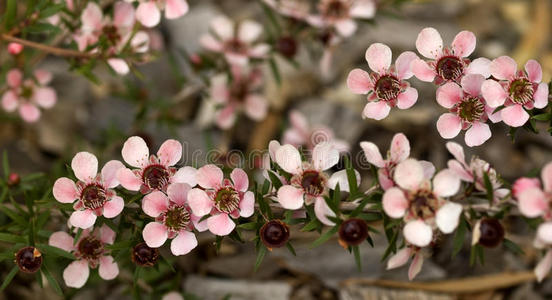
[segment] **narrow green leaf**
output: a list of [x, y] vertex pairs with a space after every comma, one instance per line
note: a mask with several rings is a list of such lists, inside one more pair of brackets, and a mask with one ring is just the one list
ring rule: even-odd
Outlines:
[[53, 256], [62, 257], [68, 258], [69, 259], [74, 260], [76, 259], [74, 255], [62, 249], [52, 246], [45, 244], [37, 244], [36, 246], [39, 250], [45, 254]]
[[[345, 160], [346, 170], [349, 187], [349, 192], [350, 196], [356, 195], [358, 192], [357, 178], [356, 177], [355, 171], [352, 166], [352, 164], [348, 156], [345, 156]], [[351, 201], [355, 199], [349, 199]]]
[[360, 254], [359, 247], [358, 245], [354, 246], [352, 248], [355, 258], [356, 264], [359, 272], [360, 271], [362, 270], [361, 262], [361, 258]]
[[494, 196], [493, 197], [494, 191], [494, 190], [491, 182], [487, 172], [483, 172], [484, 182], [486, 190], [486, 195], [488, 200], [491, 205], [493, 204]]
[[9, 30], [15, 23], [17, 16], [17, 0], [7, 0], [6, 8], [4, 16], [4, 26], [6, 30]]
[[281, 85], [282, 81], [280, 73], [276, 63], [274, 59], [270, 57], [269, 62], [270, 68], [276, 81], [278, 85]]
[[292, 255], [297, 256], [296, 252], [294, 248], [290, 242], [288, 241], [286, 244], [287, 249], [291, 252], [289, 253], [292, 253]]
[[460, 221], [455, 233], [453, 240], [453, 245], [452, 258], [454, 258], [460, 251], [461, 250], [465, 240], [465, 235], [467, 228], [466, 221], [463, 215], [461, 215]]
[[7, 180], [9, 176], [10, 172], [10, 168], [9, 164], [8, 155], [6, 149], [5, 151], [4, 149], [2, 162], [3, 166], [3, 171], [5, 179]]
[[254, 272], [256, 272], [260, 266], [266, 254], [267, 250], [267, 248], [263, 245], [261, 245], [258, 250], [255, 264], [254, 268]]
[[398, 237], [399, 231], [400, 230], [395, 230], [390, 239], [389, 238], [389, 243], [387, 248], [382, 257], [381, 261], [382, 261], [386, 260], [389, 255], [396, 252], [396, 242]]
[[503, 242], [503, 246], [508, 250], [517, 255], [523, 255], [524, 253], [524, 251], [515, 243], [508, 239], [504, 239]]
[[338, 226], [334, 226], [323, 234], [316, 240], [315, 240], [311, 246], [311, 248], [313, 248], [321, 245], [330, 239], [333, 235], [337, 233], [338, 229]]
[[272, 184], [277, 191], [282, 185], [282, 183], [278, 176], [272, 171], [270, 170], [268, 170], [268, 174], [272, 183]]
[[548, 121], [552, 119], [552, 114], [550, 113], [544, 113], [542, 114], [534, 115], [532, 118], [532, 119], [540, 121]]
[[0, 287], [0, 292], [4, 290], [9, 284], [15, 276], [18, 271], [18, 267], [16, 266], [14, 266], [8, 274], [4, 280], [1, 286]]
[[54, 290], [57, 294], [63, 297], [63, 292], [57, 281], [52, 275], [46, 267], [45, 265], [42, 265], [42, 269], [41, 267], [42, 272], [47, 279], [50, 284]]
[[23, 236], [6, 233], [0, 233], [0, 241], [12, 243], [26, 243], [26, 239]]

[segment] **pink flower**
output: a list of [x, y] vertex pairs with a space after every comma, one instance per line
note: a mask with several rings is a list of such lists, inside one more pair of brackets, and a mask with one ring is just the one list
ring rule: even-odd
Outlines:
[[229, 235], [235, 227], [234, 221], [230, 218], [249, 217], [253, 214], [255, 198], [253, 192], [247, 191], [249, 184], [249, 180], [247, 174], [241, 169], [237, 168], [232, 171], [230, 175], [231, 180], [224, 178], [222, 170], [214, 165], [210, 164], [200, 168], [197, 171], [197, 181], [199, 186], [204, 189], [196, 188], [192, 189], [188, 194], [188, 203], [191, 208], [194, 215], [201, 217], [207, 215], [211, 215], [207, 220], [207, 226], [211, 233], [221, 236]]
[[174, 167], [182, 158], [182, 145], [178, 141], [170, 139], [164, 142], [159, 149], [157, 155], [150, 155], [148, 147], [143, 139], [137, 136], [131, 136], [124, 144], [122, 150], [122, 157], [127, 164], [138, 169], [121, 168], [117, 173], [117, 178], [124, 188], [131, 191], [140, 191], [143, 195], [156, 190], [165, 192], [170, 183], [186, 183], [192, 186], [196, 185], [195, 172], [197, 171], [193, 168], [188, 166], [178, 169]]
[[387, 270], [388, 270], [400, 267], [404, 265], [408, 262], [411, 257], [414, 257], [411, 263], [409, 268], [408, 273], [409, 280], [413, 280], [421, 270], [424, 260], [421, 249], [414, 246], [408, 245], [400, 250], [388, 260], [387, 266]]
[[231, 82], [226, 74], [213, 77], [211, 81], [211, 96], [218, 108], [215, 117], [216, 124], [223, 129], [228, 129], [232, 127], [236, 120], [238, 113], [242, 111], [249, 117], [255, 121], [259, 121], [265, 118], [268, 110], [268, 101], [264, 96], [257, 92], [263, 81], [262, 72], [258, 69], [250, 69], [231, 66], [232, 78]]
[[140, 23], [146, 27], [154, 27], [160, 23], [161, 15], [161, 10], [165, 9], [165, 18], [170, 19], [175, 19], [180, 17], [186, 14], [189, 10], [189, 6], [186, 0], [124, 0], [130, 2], [134, 2], [139, 1], [140, 3], [136, 11], [136, 18]]
[[[285, 172], [290, 173], [292, 177], [289, 184], [283, 185], [277, 192], [277, 200], [284, 209], [295, 210], [302, 208], [303, 204], [310, 205], [314, 203], [314, 208], [316, 216], [322, 223], [330, 226], [335, 224], [327, 216], [335, 217], [335, 213], [328, 206], [324, 198], [328, 193], [329, 189], [334, 189], [338, 183], [341, 191], [348, 191], [349, 187], [346, 170], [342, 170], [335, 173], [330, 177], [324, 172], [338, 163], [339, 159], [339, 152], [332, 143], [324, 142], [316, 145], [312, 152], [312, 159], [308, 162], [302, 162], [300, 153], [295, 147], [289, 144], [278, 147], [275, 153], [275, 161]], [[360, 181], [360, 177], [357, 172], [357, 181]]]
[[120, 214], [124, 206], [124, 200], [115, 193], [112, 189], [119, 185], [116, 175], [118, 170], [125, 167], [120, 161], [114, 160], [107, 162], [102, 169], [100, 174], [97, 173], [98, 165], [98, 160], [93, 154], [86, 152], [78, 152], [72, 160], [71, 167], [76, 177], [79, 181], [75, 184], [71, 179], [64, 177], [57, 179], [53, 187], [53, 194], [56, 200], [62, 203], [72, 203], [76, 200], [78, 201], [73, 205], [75, 210], [72, 214], [69, 220], [72, 226], [85, 229], [93, 226], [96, 220], [97, 216], [103, 216], [107, 218], [113, 218]]
[[248, 64], [250, 58], [264, 58], [271, 48], [268, 44], [260, 43], [255, 43], [258, 39], [263, 31], [263, 27], [259, 24], [250, 20], [241, 21], [237, 27], [233, 21], [225, 16], [219, 16], [212, 20], [210, 26], [215, 35], [209, 34], [203, 35], [200, 39], [200, 44], [205, 48], [211, 51], [224, 54], [226, 59], [229, 64], [234, 65], [244, 66]]
[[[107, 51], [112, 57], [107, 59], [107, 63], [119, 74], [127, 74], [130, 70], [126, 61], [115, 56], [124, 50], [128, 43], [132, 52], [139, 53], [147, 52], [149, 48], [149, 35], [143, 31], [133, 32], [135, 21], [135, 13], [134, 8], [131, 4], [123, 2], [117, 2], [114, 6], [113, 20], [109, 17], [104, 17], [101, 9], [96, 3], [90, 2], [83, 11], [81, 17], [81, 27], [73, 37], [78, 47], [79, 51], [84, 51], [90, 46], [95, 45], [102, 36], [107, 40], [109, 47]], [[90, 51], [99, 51], [95, 48]]]
[[474, 51], [476, 44], [476, 37], [471, 31], [462, 31], [455, 36], [450, 48], [443, 48], [443, 41], [438, 31], [433, 28], [429, 27], [422, 30], [419, 34], [416, 41], [416, 47], [419, 53], [431, 61], [425, 61], [418, 59], [414, 60], [411, 65], [412, 71], [419, 80], [430, 82], [435, 81], [436, 84], [441, 84], [447, 82], [459, 82], [462, 77], [466, 74], [481, 74], [486, 78], [490, 76], [488, 68], [490, 61], [485, 58], [479, 58], [470, 63], [470, 60], [466, 58]]
[[489, 163], [473, 155], [468, 165], [465, 160], [464, 152], [462, 146], [454, 142], [448, 142], [446, 146], [448, 150], [455, 158], [448, 161], [448, 168], [452, 171], [463, 181], [473, 183], [476, 189], [481, 192], [487, 192], [484, 179], [484, 174], [486, 173], [493, 188], [494, 201], [496, 202], [508, 195], [509, 191], [508, 189], [502, 188], [502, 183], [495, 169], [491, 167]]
[[291, 127], [284, 131], [282, 141], [285, 144], [290, 144], [298, 148], [301, 146], [305, 146], [309, 150], [313, 150], [314, 146], [322, 142], [332, 142], [339, 152], [344, 152], [348, 151], [350, 147], [348, 143], [343, 140], [335, 139], [333, 130], [332, 129], [322, 125], [311, 126], [305, 116], [297, 110], [292, 110], [289, 114], [289, 118]]
[[23, 73], [18, 69], [11, 69], [6, 76], [6, 80], [8, 87], [7, 91], [2, 95], [2, 106], [5, 111], [9, 112], [13, 112], [17, 109], [21, 118], [26, 122], [31, 123], [38, 121], [41, 115], [40, 107], [46, 109], [53, 107], [57, 101], [57, 95], [55, 90], [47, 85], [51, 80], [52, 76], [50, 72], [40, 69], [35, 71], [32, 78], [25, 79]]
[[469, 74], [461, 78], [461, 87], [453, 82], [449, 82], [439, 87], [437, 91], [437, 102], [450, 111], [441, 115], [437, 122], [437, 128], [439, 133], [443, 138], [448, 139], [456, 137], [461, 130], [467, 130], [465, 136], [465, 144], [471, 147], [481, 145], [492, 136], [489, 126], [485, 123], [489, 119], [494, 122], [500, 121], [500, 117], [492, 114], [493, 108], [487, 105], [481, 95], [482, 87], [482, 83], [486, 80], [481, 74]]
[[52, 234], [49, 239], [49, 245], [65, 250], [74, 254], [77, 259], [69, 264], [64, 270], [63, 277], [66, 285], [75, 288], [81, 288], [86, 282], [89, 276], [89, 268], [94, 269], [98, 267], [100, 277], [105, 280], [111, 280], [118, 276], [119, 270], [118, 265], [111, 256], [106, 248], [107, 244], [112, 245], [115, 240], [116, 233], [110, 228], [104, 224], [98, 229], [92, 230], [84, 230], [76, 244], [73, 244], [74, 238], [65, 232], [59, 231]]
[[374, 0], [319, 0], [318, 10], [319, 14], [306, 16], [306, 21], [313, 26], [320, 28], [324, 28], [333, 27], [342, 37], [349, 37], [356, 31], [357, 25], [352, 18], [369, 19], [374, 17], [376, 9], [376, 4]]
[[360, 145], [368, 162], [378, 168], [378, 177], [379, 183], [382, 189], [386, 190], [396, 185], [393, 180], [393, 176], [395, 168], [397, 165], [409, 157], [410, 151], [410, 145], [408, 140], [404, 134], [400, 133], [395, 134], [391, 142], [390, 150], [387, 155], [387, 159], [384, 160], [377, 146], [373, 143], [364, 141], [360, 143]]
[[300, 20], [304, 19], [308, 16], [310, 9], [310, 2], [303, 0], [263, 0], [263, 2], [276, 11], [281, 14], [285, 16]]
[[387, 117], [391, 108], [396, 106], [401, 109], [408, 109], [416, 103], [418, 95], [417, 90], [411, 87], [405, 80], [411, 77], [410, 64], [417, 56], [412, 52], [404, 52], [396, 59], [395, 66], [391, 66], [391, 60], [392, 56], [390, 47], [380, 43], [375, 43], [368, 48], [365, 56], [369, 66], [374, 72], [370, 73], [360, 69], [355, 69], [350, 72], [347, 79], [347, 86], [354, 94], [368, 94], [368, 103], [365, 107], [363, 113], [363, 117], [381, 120]]
[[544, 108], [548, 103], [548, 85], [542, 81], [542, 70], [540, 64], [534, 60], [529, 60], [525, 65], [525, 71], [521, 70], [518, 71], [516, 62], [511, 58], [507, 56], [502, 56], [493, 60], [490, 65], [491, 74], [499, 81], [489, 79], [484, 82], [482, 88], [483, 95], [489, 106], [495, 108], [504, 105], [505, 107], [500, 111], [503, 121], [508, 125], [512, 127], [519, 127], [524, 125], [529, 119], [529, 114], [524, 110], [531, 110], [534, 108]]
[[[142, 202], [143, 211], [148, 215], [155, 218], [157, 221], [148, 223], [144, 228], [143, 235], [144, 240], [148, 246], [154, 248], [161, 247], [168, 238], [173, 240], [171, 243], [171, 252], [175, 255], [184, 255], [188, 253], [197, 246], [197, 241], [193, 231], [195, 225], [199, 222], [200, 218], [192, 214], [187, 202], [187, 196], [191, 187], [185, 183], [173, 183], [167, 187], [167, 197], [163, 192], [155, 191], [145, 196]], [[202, 226], [199, 226], [200, 229], [206, 229]]]
[[13, 43], [9, 43], [7, 47], [8, 52], [12, 55], [17, 55], [23, 51], [24, 47], [24, 46], [18, 43], [11, 42]]
[[518, 201], [518, 207], [521, 214], [529, 218], [540, 217], [545, 221], [539, 225], [534, 243], [535, 247], [542, 249], [547, 249], [545, 257], [539, 262], [534, 271], [538, 280], [541, 281], [549, 273], [552, 266], [552, 212], [550, 204], [552, 201], [552, 163], [547, 163], [541, 171], [541, 176], [543, 187], [536, 181], [530, 180], [526, 178], [521, 178], [513, 184], [516, 189], [514, 194]]
[[462, 206], [444, 199], [457, 193], [460, 187], [460, 180], [453, 171], [446, 169], [436, 174], [431, 183], [424, 175], [424, 169], [421, 163], [413, 159], [406, 159], [396, 166], [394, 174], [394, 180], [398, 187], [393, 187], [385, 191], [382, 202], [384, 212], [392, 218], [401, 218], [406, 222], [403, 231], [406, 240], [411, 244], [418, 247], [428, 246], [433, 240], [433, 231], [437, 228], [445, 234], [452, 233], [459, 223], [459, 217], [462, 212]]

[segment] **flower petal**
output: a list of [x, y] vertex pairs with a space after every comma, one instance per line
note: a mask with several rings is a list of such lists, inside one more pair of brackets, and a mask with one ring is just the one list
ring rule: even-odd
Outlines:
[[49, 238], [48, 245], [62, 249], [68, 252], [71, 252], [75, 250], [75, 247], [73, 243], [73, 237], [71, 237], [68, 233], [61, 231], [60, 231], [52, 233]]
[[121, 213], [124, 208], [124, 199], [118, 196], [113, 196], [110, 201], [108, 201], [104, 204], [103, 209], [103, 216], [107, 218], [113, 218], [117, 216]]
[[391, 107], [384, 101], [378, 101], [376, 102], [369, 102], [365, 107], [363, 111], [363, 117], [377, 120], [381, 120], [387, 117], [390, 111]]
[[125, 168], [124, 166], [120, 161], [116, 160], [111, 160], [105, 164], [101, 171], [101, 175], [103, 183], [107, 188], [113, 188], [119, 185], [119, 182], [117, 178], [117, 174], [120, 168]]
[[482, 95], [489, 106], [494, 108], [504, 104], [505, 101], [508, 96], [508, 94], [500, 84], [494, 80], [491, 79], [484, 81], [481, 87]]
[[378, 73], [383, 73], [390, 68], [392, 57], [392, 53], [390, 48], [386, 45], [381, 43], [375, 43], [370, 45], [365, 54], [365, 58], [371, 70]]
[[399, 250], [395, 255], [391, 256], [387, 263], [387, 270], [388, 270], [400, 267], [406, 264], [412, 255], [412, 251], [410, 247], [406, 247]]
[[435, 79], [436, 74], [435, 70], [430, 67], [426, 62], [420, 59], [414, 59], [411, 63], [411, 70], [416, 78], [417, 78], [422, 81], [427, 82], [431, 82]]
[[240, 202], [239, 206], [240, 212], [240, 216], [247, 218], [253, 215], [254, 211], [255, 199], [254, 193], [250, 191], [247, 191], [244, 195], [242, 200]]
[[541, 176], [543, 183], [544, 190], [548, 192], [552, 192], [552, 163], [547, 163], [543, 168], [541, 172]]
[[411, 244], [420, 247], [424, 247], [430, 244], [432, 240], [433, 236], [432, 228], [424, 222], [420, 220], [416, 220], [414, 221], [408, 222], [405, 226], [403, 230], [403, 234], [406, 240]]
[[449, 82], [439, 87], [436, 93], [436, 98], [438, 103], [445, 108], [451, 108], [455, 105], [462, 101], [463, 94], [462, 90], [457, 84], [453, 82]]
[[[337, 184], [339, 184], [341, 192], [342, 191], [349, 192], [350, 190], [347, 172], [347, 170], [340, 170], [340, 171], [333, 173], [331, 177], [328, 180], [328, 184], [327, 184], [330, 189], [336, 189]], [[356, 181], [357, 186], [360, 185], [361, 179], [360, 174], [358, 171], [354, 170]]]
[[214, 189], [218, 187], [222, 183], [223, 179], [223, 173], [220, 168], [213, 164], [209, 164], [202, 167], [197, 170], [196, 177], [198, 183], [201, 187], [206, 188]]
[[466, 67], [465, 72], [467, 74], [479, 74], [484, 76], [484, 78], [489, 78], [491, 74], [490, 71], [490, 66], [491, 62], [489, 59], [481, 57], [474, 60]]
[[93, 212], [92, 210], [87, 209], [85, 210], [74, 211], [70, 217], [69, 222], [72, 226], [80, 228], [85, 229], [89, 228], [93, 226], [95, 222], [97, 217], [96, 216]]
[[547, 222], [540, 224], [537, 230], [537, 236], [539, 240], [547, 244], [552, 244], [552, 222]]
[[234, 229], [236, 225], [231, 219], [228, 214], [222, 213], [217, 215], [212, 216], [207, 219], [207, 224], [210, 232], [216, 235], [221, 236], [225, 236], [231, 233]]
[[328, 226], [333, 226], [336, 224], [328, 218], [328, 216], [333, 217], [337, 216], [335, 214], [327, 204], [324, 198], [322, 197], [317, 197], [315, 200], [314, 208], [315, 214], [318, 220], [322, 223]]
[[181, 168], [172, 176], [171, 181], [173, 183], [185, 183], [189, 185], [191, 187], [193, 187], [197, 185], [197, 181], [196, 177], [197, 171], [195, 168], [187, 166]]
[[386, 190], [383, 196], [382, 202], [384, 211], [389, 217], [397, 219], [403, 217], [409, 205], [408, 199], [406, 199], [404, 192], [400, 189], [396, 187], [393, 187], [387, 190]]
[[413, 259], [409, 268], [408, 273], [409, 280], [413, 280], [421, 270], [423, 263], [423, 257], [421, 253], [419, 252], [417, 252]]
[[136, 11], [136, 18], [140, 23], [146, 27], [150, 28], [155, 26], [159, 23], [161, 18], [161, 14], [159, 9], [154, 1], [149, 1], [145, 2], [141, 2], [138, 7]]
[[408, 158], [410, 153], [410, 144], [406, 136], [402, 133], [398, 133], [394, 135], [394, 136], [391, 142], [390, 151], [390, 158], [392, 162], [398, 163]]
[[465, 138], [466, 145], [470, 147], [479, 146], [481, 145], [490, 138], [492, 134], [490, 129], [488, 125], [484, 123], [480, 122], [474, 122], [471, 127], [466, 131]]
[[115, 259], [111, 256], [102, 256], [99, 260], [99, 267], [98, 271], [101, 278], [105, 280], [111, 280], [115, 278], [116, 278], [119, 273], [119, 271], [118, 264], [113, 260]]
[[35, 89], [32, 98], [39, 106], [47, 109], [53, 107], [57, 100], [57, 96], [56, 92], [53, 88], [47, 87], [40, 87]]
[[251, 94], [245, 98], [245, 111], [247, 116], [256, 121], [261, 121], [266, 117], [268, 110], [268, 102], [265, 97], [258, 94]]
[[501, 116], [504, 122], [508, 125], [512, 127], [520, 127], [524, 125], [529, 119], [529, 115], [520, 104], [515, 104], [505, 108], [501, 110]]
[[221, 15], [212, 20], [210, 24], [211, 29], [215, 32], [220, 39], [224, 40], [228, 40], [234, 37], [234, 24], [228, 17]]
[[419, 53], [425, 57], [434, 59], [438, 57], [442, 53], [443, 43], [442, 39], [438, 31], [433, 28], [429, 27], [423, 29], [419, 34], [416, 41], [416, 47]]
[[435, 176], [433, 180], [433, 190], [436, 195], [440, 197], [449, 197], [455, 195], [458, 191], [460, 187], [461, 182], [459, 177], [452, 171], [448, 169], [444, 169], [439, 172]]
[[292, 174], [297, 174], [301, 169], [302, 163], [300, 155], [297, 149], [291, 145], [287, 144], [278, 148], [276, 152], [276, 163], [285, 171]]
[[182, 255], [186, 255], [198, 245], [198, 242], [194, 233], [188, 231], [182, 230], [172, 241], [170, 246], [172, 254], [177, 256]]
[[281, 204], [284, 209], [294, 210], [298, 209], [302, 206], [304, 202], [303, 198], [304, 194], [303, 190], [294, 187], [290, 185], [284, 185], [278, 190], [277, 195], [277, 201]]
[[165, 13], [165, 17], [168, 19], [175, 19], [180, 17], [184, 15], [188, 12], [189, 8], [189, 6], [186, 0], [166, 0]]
[[167, 194], [170, 201], [180, 206], [184, 206], [187, 205], [187, 197], [188, 193], [191, 189], [191, 188], [188, 184], [184, 183], [171, 183], [167, 188]]
[[161, 164], [165, 166], [172, 166], [176, 164], [181, 160], [182, 156], [182, 144], [176, 140], [170, 139], [162, 144], [157, 152], [157, 156]]
[[140, 168], [145, 166], [148, 162], [149, 156], [149, 150], [147, 145], [144, 140], [140, 137], [136, 136], [131, 136], [133, 137], [128, 138], [124, 144], [121, 153], [123, 158], [126, 163], [134, 167]]
[[546, 195], [538, 188], [532, 187], [534, 188], [528, 188], [520, 192], [518, 196], [518, 207], [521, 213], [525, 216], [531, 218], [537, 217], [545, 213], [548, 209], [548, 201]]
[[89, 276], [89, 271], [88, 262], [83, 259], [81, 260], [77, 260], [72, 262], [67, 266], [63, 272], [63, 276], [65, 283], [68, 287], [77, 288], [81, 288], [86, 282]]
[[540, 64], [535, 60], [531, 59], [530, 61], [529, 59], [525, 65], [525, 70], [527, 74], [529, 80], [534, 83], [540, 83], [542, 79], [542, 69]]
[[142, 234], [144, 240], [148, 246], [152, 248], [156, 248], [160, 247], [164, 244], [168, 237], [167, 228], [162, 224], [155, 222], [149, 222], [144, 228]]
[[534, 271], [536, 277], [538, 282], [541, 282], [546, 276], [549, 273], [552, 266], [552, 250], [548, 250], [545, 256], [538, 264], [535, 268]]
[[396, 166], [394, 175], [394, 179], [397, 184], [404, 189], [411, 190], [417, 189], [421, 183], [424, 179], [424, 171], [422, 166], [419, 162], [414, 159], [407, 159], [400, 163]]
[[314, 168], [318, 170], [326, 170], [336, 165], [339, 161], [339, 151], [334, 147], [333, 143], [329, 142], [323, 142], [316, 145], [313, 150], [312, 156], [312, 160]]
[[126, 189], [132, 191], [138, 191], [140, 188], [142, 184], [142, 179], [136, 176], [136, 174], [129, 169], [127, 168], [122, 168], [117, 171], [117, 179], [122, 186]]
[[485, 80], [484, 76], [479, 74], [468, 74], [461, 78], [461, 85], [464, 91], [468, 93], [469, 95], [477, 97], [481, 94], [481, 88], [482, 84]]
[[378, 147], [373, 143], [371, 142], [366, 142], [364, 141], [360, 143], [360, 145], [368, 162], [373, 165], [379, 168], [383, 168], [385, 166], [385, 162], [383, 159]]
[[397, 107], [400, 109], [407, 109], [413, 106], [416, 102], [418, 98], [418, 91], [412, 87], [408, 87], [405, 91], [400, 93], [397, 98]]
[[262, 26], [258, 23], [254, 21], [250, 20], [244, 20], [239, 24], [238, 31], [238, 39], [243, 42], [247, 43], [251, 43], [259, 38], [263, 30]]
[[405, 51], [398, 56], [395, 62], [395, 66], [397, 73], [399, 79], [407, 79], [411, 78], [414, 74], [411, 70], [411, 63], [416, 59], [418, 59], [418, 57], [414, 52], [410, 51]]
[[210, 213], [213, 207], [214, 203], [204, 191], [198, 188], [194, 188], [189, 191], [187, 196], [188, 204], [192, 210], [193, 214], [197, 216], [201, 217]]
[[71, 165], [73, 171], [74, 171], [75, 175], [80, 181], [87, 182], [91, 181], [96, 177], [98, 168], [98, 161], [96, 157], [92, 154], [88, 152], [79, 152], [73, 157]]
[[463, 210], [462, 205], [452, 202], [448, 202], [437, 211], [436, 216], [436, 223], [441, 232], [448, 234], [453, 232], [457, 227], [459, 223], [459, 218]]
[[373, 88], [373, 84], [370, 78], [369, 73], [361, 69], [356, 68], [351, 71], [350, 72], [347, 78], [347, 86], [353, 93], [358, 94], [366, 94]]
[[460, 132], [462, 128], [461, 119], [457, 115], [450, 113], [443, 113], [439, 118], [437, 122], [437, 129], [442, 138], [449, 139], [456, 137]]
[[453, 50], [455, 54], [461, 57], [466, 57], [470, 55], [475, 50], [476, 44], [476, 37], [472, 32], [468, 31], [462, 31], [456, 35], [451, 45]]
[[539, 109], [543, 108], [547, 106], [549, 102], [548, 97], [549, 93], [549, 89], [548, 84], [547, 84], [543, 82], [538, 85], [538, 86], [533, 96], [535, 109], [536, 108], [540, 108]]
[[56, 200], [62, 203], [73, 203], [79, 196], [75, 183], [71, 179], [63, 177], [56, 180], [53, 187], [53, 195]]
[[490, 70], [492, 75], [496, 78], [500, 80], [508, 80], [514, 77], [517, 70], [517, 65], [515, 61], [510, 57], [506, 56], [502, 56], [493, 60], [490, 65]]

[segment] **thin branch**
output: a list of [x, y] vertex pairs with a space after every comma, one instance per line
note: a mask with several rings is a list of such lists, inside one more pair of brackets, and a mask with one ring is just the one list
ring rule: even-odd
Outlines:
[[14, 37], [10, 35], [6, 34], [2, 34], [0, 38], [6, 41], [18, 43], [25, 46], [35, 48], [54, 55], [66, 57], [91, 58], [98, 55], [90, 53], [77, 51], [69, 49], [58, 48], [27, 40]]

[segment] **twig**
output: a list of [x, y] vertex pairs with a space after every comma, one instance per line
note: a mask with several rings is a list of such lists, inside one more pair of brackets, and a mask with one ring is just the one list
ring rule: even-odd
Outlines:
[[95, 57], [98, 55], [95, 54], [67, 49], [60, 48], [54, 47], [39, 43], [27, 40], [14, 37], [7, 34], [1, 34], [1, 38], [6, 41], [18, 43], [25, 46], [35, 48], [54, 55], [66, 57], [71, 57], [90, 58]]

